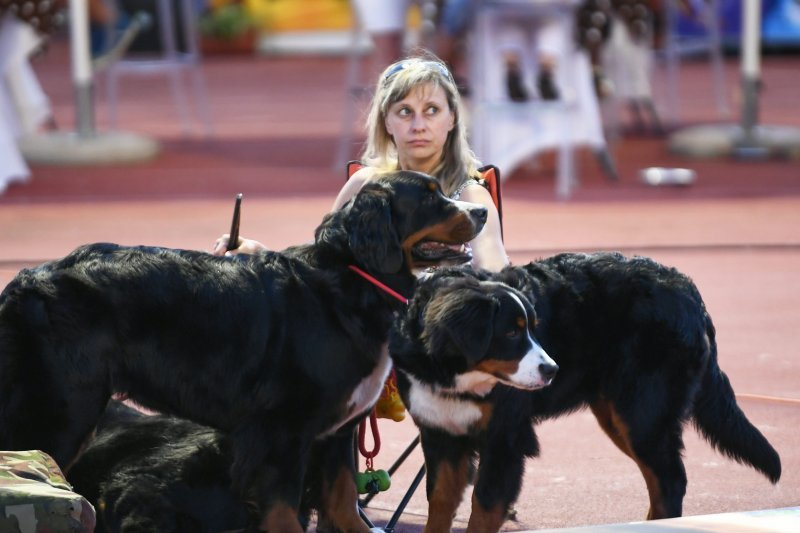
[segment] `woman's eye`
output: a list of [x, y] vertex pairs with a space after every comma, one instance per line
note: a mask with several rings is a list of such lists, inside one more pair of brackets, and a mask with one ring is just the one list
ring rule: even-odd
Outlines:
[[410, 115], [410, 110], [407, 108], [400, 108], [397, 112], [398, 115], [402, 117], [406, 117]]
[[434, 115], [438, 113], [439, 109], [437, 106], [431, 106], [426, 109], [426, 114], [430, 115]]

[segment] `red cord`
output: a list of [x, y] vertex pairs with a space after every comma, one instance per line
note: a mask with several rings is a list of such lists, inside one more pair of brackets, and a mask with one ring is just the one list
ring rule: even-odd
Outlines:
[[361, 276], [368, 281], [372, 283], [385, 292], [389, 294], [403, 303], [408, 304], [408, 299], [403, 296], [380, 281], [376, 278], [354, 265], [349, 265], [348, 268]]
[[377, 418], [375, 410], [373, 409], [368, 418], [374, 444], [372, 450], [368, 451], [366, 448], [366, 419], [361, 421], [359, 425], [358, 434], [359, 444], [358, 444], [360, 453], [365, 457], [367, 471], [373, 470], [373, 458], [379, 453], [381, 444], [377, 423]]

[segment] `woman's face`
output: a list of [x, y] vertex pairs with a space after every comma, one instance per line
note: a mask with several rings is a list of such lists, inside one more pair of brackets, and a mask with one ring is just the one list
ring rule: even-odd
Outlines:
[[385, 129], [393, 137], [397, 150], [400, 167], [406, 170], [412, 170], [430, 173], [439, 163], [442, 157], [442, 152], [449, 133], [453, 129], [455, 121], [454, 112], [450, 109], [444, 88], [432, 83], [426, 83], [412, 89], [406, 97], [390, 106], [385, 117]]

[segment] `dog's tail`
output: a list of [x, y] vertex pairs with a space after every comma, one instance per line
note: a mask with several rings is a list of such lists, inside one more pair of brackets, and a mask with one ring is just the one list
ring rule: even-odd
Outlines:
[[757, 428], [750, 422], [737, 404], [734, 392], [726, 375], [720, 368], [717, 361], [717, 350], [715, 338], [715, 330], [710, 318], [706, 315], [707, 325], [707, 334], [710, 352], [705, 373], [693, 407], [694, 423], [704, 437], [720, 452], [741, 463], [750, 465], [765, 475], [774, 485], [781, 477], [781, 461], [777, 452]]

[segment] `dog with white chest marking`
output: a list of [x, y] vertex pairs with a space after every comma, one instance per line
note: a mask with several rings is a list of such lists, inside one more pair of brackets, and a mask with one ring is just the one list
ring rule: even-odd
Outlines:
[[537, 318], [531, 302], [520, 292], [505, 284], [481, 279], [469, 270], [443, 270], [419, 281], [407, 312], [399, 317], [390, 333], [390, 353], [396, 370], [398, 387], [403, 401], [420, 431], [428, 475], [427, 484], [430, 511], [427, 530], [448, 530], [463, 490], [472, 474], [472, 453], [465, 453], [487, 428], [494, 407], [491, 393], [497, 384], [528, 391], [548, 386], [557, 375], [558, 367], [541, 346], [533, 334]]
[[[412, 416], [419, 427], [428, 474], [429, 511], [426, 532], [449, 531], [466, 485], [474, 480], [468, 532], [495, 532], [500, 529], [521, 488], [526, 458], [539, 455], [535, 424], [588, 407], [612, 442], [639, 466], [649, 494], [648, 520], [680, 516], [688, 479], [682, 460], [684, 426], [690, 420], [710, 444], [730, 458], [755, 468], [775, 484], [782, 476], [779, 454], [739, 408], [732, 386], [718, 363], [715, 327], [695, 284], [685, 274], [644, 257], [627, 257], [617, 253], [565, 253], [492, 273], [442, 269], [429, 280], [421, 281], [416, 309], [410, 309], [393, 330], [389, 348], [398, 368], [398, 382]], [[558, 372], [548, 386], [529, 391], [486, 368], [479, 369], [485, 384], [498, 383], [491, 391], [474, 389], [466, 395], [455, 388], [462, 374], [472, 375], [471, 384], [476, 382], [471, 364], [486, 344], [481, 332], [495, 322], [491, 306], [461, 306], [445, 292], [425, 291], [425, 285], [447, 286], [449, 277], [459, 278], [473, 276], [514, 288], [531, 302], [537, 314], [532, 334], [559, 365]], [[447, 405], [447, 409], [432, 415], [427, 405]], [[428, 309], [431, 304], [454, 312], [440, 313]]]
[[323, 465], [320, 500], [316, 506], [325, 525], [344, 531], [370, 531], [357, 514], [352, 430], [377, 399], [390, 366], [386, 345], [394, 314], [402, 305], [380, 285], [407, 296], [415, 285], [415, 269], [463, 262], [469, 258], [451, 246], [471, 241], [487, 220], [484, 206], [447, 199], [435, 178], [419, 173], [397, 171], [369, 182], [341, 209], [326, 216], [315, 232], [315, 242], [282, 251], [222, 258], [196, 251], [100, 243], [84, 246], [65, 257], [19, 273], [0, 294], [0, 450], [40, 449], [50, 454], [67, 473], [86, 444], [112, 395], [119, 392], [147, 408], [212, 427], [230, 437], [232, 458], [230, 478], [238, 495], [258, 507], [260, 530], [284, 533], [303, 530], [297, 517], [308, 461], [314, 449]]

